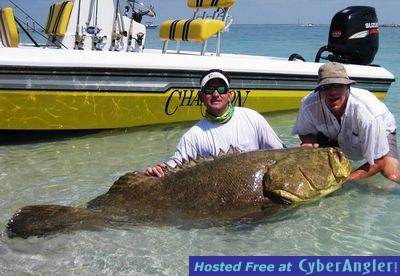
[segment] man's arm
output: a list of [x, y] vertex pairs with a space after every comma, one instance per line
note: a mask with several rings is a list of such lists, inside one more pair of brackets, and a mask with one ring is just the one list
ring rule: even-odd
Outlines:
[[183, 160], [188, 160], [189, 156], [195, 159], [197, 156], [197, 151], [195, 146], [193, 145], [192, 140], [188, 134], [194, 128], [185, 133], [181, 138], [178, 144], [174, 154], [170, 159], [170, 160], [166, 162], [162, 162], [152, 167], [147, 168], [145, 174], [149, 176], [164, 177], [167, 167], [174, 167], [182, 164]]
[[400, 171], [397, 159], [387, 156], [383, 157], [375, 160], [373, 165], [366, 163], [361, 166], [352, 172], [347, 179], [352, 180], [363, 179], [374, 175], [379, 172], [384, 176], [389, 179], [398, 183], [400, 183]]
[[[366, 163], [361, 166], [355, 170], [348, 176], [347, 180], [354, 180], [367, 178], [374, 175], [380, 171], [382, 170], [381, 165], [377, 162], [374, 163], [376, 164], [371, 165], [368, 163]], [[374, 160], [377, 161], [379, 160]]]

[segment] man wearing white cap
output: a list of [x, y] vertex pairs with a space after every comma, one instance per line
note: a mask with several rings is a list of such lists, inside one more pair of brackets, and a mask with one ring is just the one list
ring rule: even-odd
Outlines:
[[201, 102], [206, 106], [206, 113], [204, 118], [191, 128], [183, 135], [178, 144], [175, 153], [168, 162], [159, 164], [146, 170], [146, 174], [161, 177], [165, 175], [164, 172], [167, 166], [174, 167], [190, 157], [195, 159], [199, 154], [204, 156], [217, 155], [221, 150], [228, 151], [231, 145], [244, 152], [262, 149], [278, 149], [285, 148], [285, 146], [263, 116], [255, 111], [244, 107], [234, 107], [231, 103], [232, 93], [229, 88], [230, 82], [229, 78], [222, 70], [214, 69], [209, 71], [202, 77], [200, 82], [201, 88], [199, 95]]
[[396, 133], [396, 123], [394, 117], [383, 102], [378, 99], [369, 91], [350, 86], [356, 82], [349, 78], [343, 64], [331, 62], [321, 66], [318, 73], [319, 77], [317, 88], [303, 99], [292, 134], [298, 134], [303, 147], [338, 146], [353, 160], [366, 160], [367, 162], [352, 172], [348, 178], [349, 180], [366, 178], [380, 172], [389, 179], [396, 182], [400, 182], [400, 173], [397, 150]]

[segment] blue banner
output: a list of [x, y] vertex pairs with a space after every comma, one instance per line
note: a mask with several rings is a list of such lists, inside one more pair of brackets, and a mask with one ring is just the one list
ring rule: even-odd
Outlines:
[[317, 275], [381, 275], [398, 275], [400, 256], [189, 256], [189, 275], [215, 275], [220, 274], [253, 275]]

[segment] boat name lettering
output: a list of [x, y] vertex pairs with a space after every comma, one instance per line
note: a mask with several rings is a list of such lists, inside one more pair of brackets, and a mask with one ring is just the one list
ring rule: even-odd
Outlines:
[[[170, 115], [174, 115], [180, 107], [201, 106], [201, 102], [199, 96], [199, 89], [174, 89], [171, 93], [167, 99], [165, 106], [165, 114]], [[236, 106], [244, 106], [247, 100], [248, 96], [250, 92], [249, 90], [232, 90], [232, 103]]]
[[365, 28], [369, 29], [372, 28], [378, 28], [379, 25], [378, 22], [373, 22], [369, 23], [365, 23]]
[[239, 90], [232, 90], [232, 101], [233, 105], [238, 106], [245, 106], [245, 104], [247, 100], [248, 96], [250, 92], [249, 90], [243, 90], [245, 91]]
[[183, 89], [175, 89], [169, 96], [166, 102], [165, 107], [165, 113], [168, 115], [172, 115], [177, 111], [180, 106], [200, 106], [201, 102], [198, 94], [199, 90], [189, 89], [191, 90]]

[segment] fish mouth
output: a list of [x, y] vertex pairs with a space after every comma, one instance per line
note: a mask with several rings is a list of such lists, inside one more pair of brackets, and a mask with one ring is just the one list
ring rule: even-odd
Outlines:
[[297, 202], [303, 201], [303, 199], [302, 199], [296, 195], [291, 193], [284, 190], [275, 190], [271, 191], [267, 191], [265, 194], [266, 197], [275, 203], [282, 204], [291, 204]]

